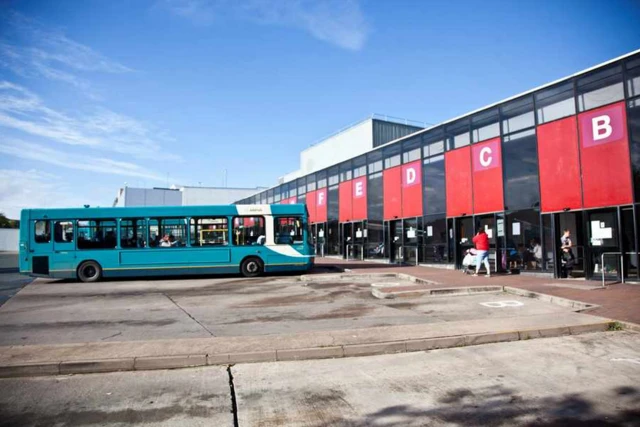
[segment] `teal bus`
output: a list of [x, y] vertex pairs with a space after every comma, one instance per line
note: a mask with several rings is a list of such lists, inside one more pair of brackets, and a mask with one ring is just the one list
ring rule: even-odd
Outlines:
[[21, 213], [19, 252], [21, 273], [37, 277], [62, 278], [75, 278], [84, 282], [95, 282], [102, 278], [194, 274], [241, 274], [252, 277], [265, 273], [309, 270], [313, 267], [314, 257], [308, 225], [307, 206], [300, 204], [246, 205], [105, 208], [25, 209]]

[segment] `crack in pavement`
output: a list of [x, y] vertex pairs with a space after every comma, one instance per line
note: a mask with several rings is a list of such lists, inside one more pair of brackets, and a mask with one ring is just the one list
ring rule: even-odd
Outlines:
[[215, 337], [215, 335], [206, 327], [183, 308], [174, 300], [168, 295], [164, 293], [161, 294], [163, 295], [168, 299], [178, 308], [185, 314], [195, 322], [199, 325], [208, 333], [213, 337]]
[[231, 400], [232, 409], [231, 411], [233, 415], [234, 421], [234, 427], [239, 427], [238, 412], [236, 395], [235, 391], [234, 378], [231, 370], [233, 365], [227, 366], [227, 371], [229, 379], [230, 394]]

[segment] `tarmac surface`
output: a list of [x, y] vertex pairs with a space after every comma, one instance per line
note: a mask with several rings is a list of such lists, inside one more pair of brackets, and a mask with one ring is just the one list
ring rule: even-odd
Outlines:
[[379, 327], [530, 316], [552, 316], [563, 313], [571, 313], [570, 309], [536, 300], [498, 292], [468, 296], [440, 297], [420, 297], [398, 300], [381, 300], [372, 296], [371, 283], [410, 287], [411, 282], [393, 277], [346, 276], [335, 274], [311, 277], [301, 282], [297, 276], [248, 279], [231, 278], [113, 281], [90, 284], [39, 279], [28, 285], [0, 309], [0, 345], [32, 345], [220, 337], [257, 336]]
[[23, 288], [24, 286], [33, 281], [33, 278], [18, 274], [18, 254], [15, 252], [0, 252], [0, 306], [1, 306]]
[[607, 332], [420, 352], [343, 359], [241, 364], [229, 368], [211, 367], [187, 369], [5, 379], [0, 379], [0, 426], [81, 425], [121, 426], [126, 425], [164, 426], [193, 425], [234, 426], [234, 416], [238, 426], [351, 427], [450, 426], [638, 426], [640, 417], [640, 334], [631, 332]]

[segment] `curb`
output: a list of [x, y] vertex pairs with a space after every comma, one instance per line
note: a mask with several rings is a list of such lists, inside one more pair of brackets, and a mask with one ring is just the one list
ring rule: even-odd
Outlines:
[[[252, 363], [354, 357], [423, 351], [480, 345], [483, 344], [505, 342], [609, 331], [615, 320], [606, 320], [585, 325], [514, 331], [506, 331], [465, 335], [361, 344], [349, 344], [324, 347], [293, 349], [282, 349], [243, 353], [221, 354], [199, 354], [172, 356], [136, 357], [78, 361], [65, 361], [19, 364], [0, 366], [0, 378], [44, 376], [78, 374], [187, 368], [205, 366], [225, 366], [240, 363]], [[618, 322], [633, 331], [640, 332], [640, 325]]]
[[[538, 300], [549, 303], [569, 308], [577, 312], [583, 312], [595, 309], [600, 307], [600, 305], [559, 297], [514, 287], [498, 285], [463, 287], [437, 288], [422, 288], [410, 289], [399, 291], [392, 291], [394, 284], [371, 284], [371, 294], [378, 299], [391, 299], [399, 297], [428, 296], [428, 297], [449, 296], [465, 296], [483, 293], [493, 293], [500, 292]], [[628, 323], [630, 329], [640, 331], [640, 325], [636, 325], [628, 322], [618, 322], [622, 324]], [[408, 281], [410, 276], [404, 277], [397, 277]]]
[[457, 287], [448, 288], [412, 289], [401, 291], [384, 291], [395, 287], [392, 285], [382, 283], [384, 284], [371, 284], [371, 292], [373, 296], [379, 299], [392, 299], [398, 297], [425, 296], [434, 297], [464, 296], [473, 295], [481, 293], [500, 293], [505, 292], [504, 287], [499, 285], [491, 286]]
[[553, 304], [574, 309], [572, 311], [582, 312], [594, 309], [600, 307], [600, 305], [582, 302], [580, 301], [563, 298], [526, 290], [514, 287], [504, 286], [503, 288], [505, 293], [516, 295], [529, 298], [536, 299]]

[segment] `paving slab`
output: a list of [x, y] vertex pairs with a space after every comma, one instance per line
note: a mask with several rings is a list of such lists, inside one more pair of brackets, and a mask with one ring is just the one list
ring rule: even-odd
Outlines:
[[224, 368], [211, 367], [202, 369], [152, 371], [10, 379], [0, 379], [0, 405], [1, 411], [0, 426], [69, 426], [90, 425], [113, 426], [135, 425], [154, 426], [182, 425], [187, 426], [210, 426], [233, 427], [233, 421], [228, 374]]
[[273, 364], [236, 365], [231, 368], [237, 399], [239, 426], [303, 426], [370, 427], [444, 425], [467, 426], [576, 426], [580, 425], [605, 426], [636, 426], [640, 417], [640, 334], [624, 332], [584, 335], [421, 352], [334, 360], [295, 361]]

